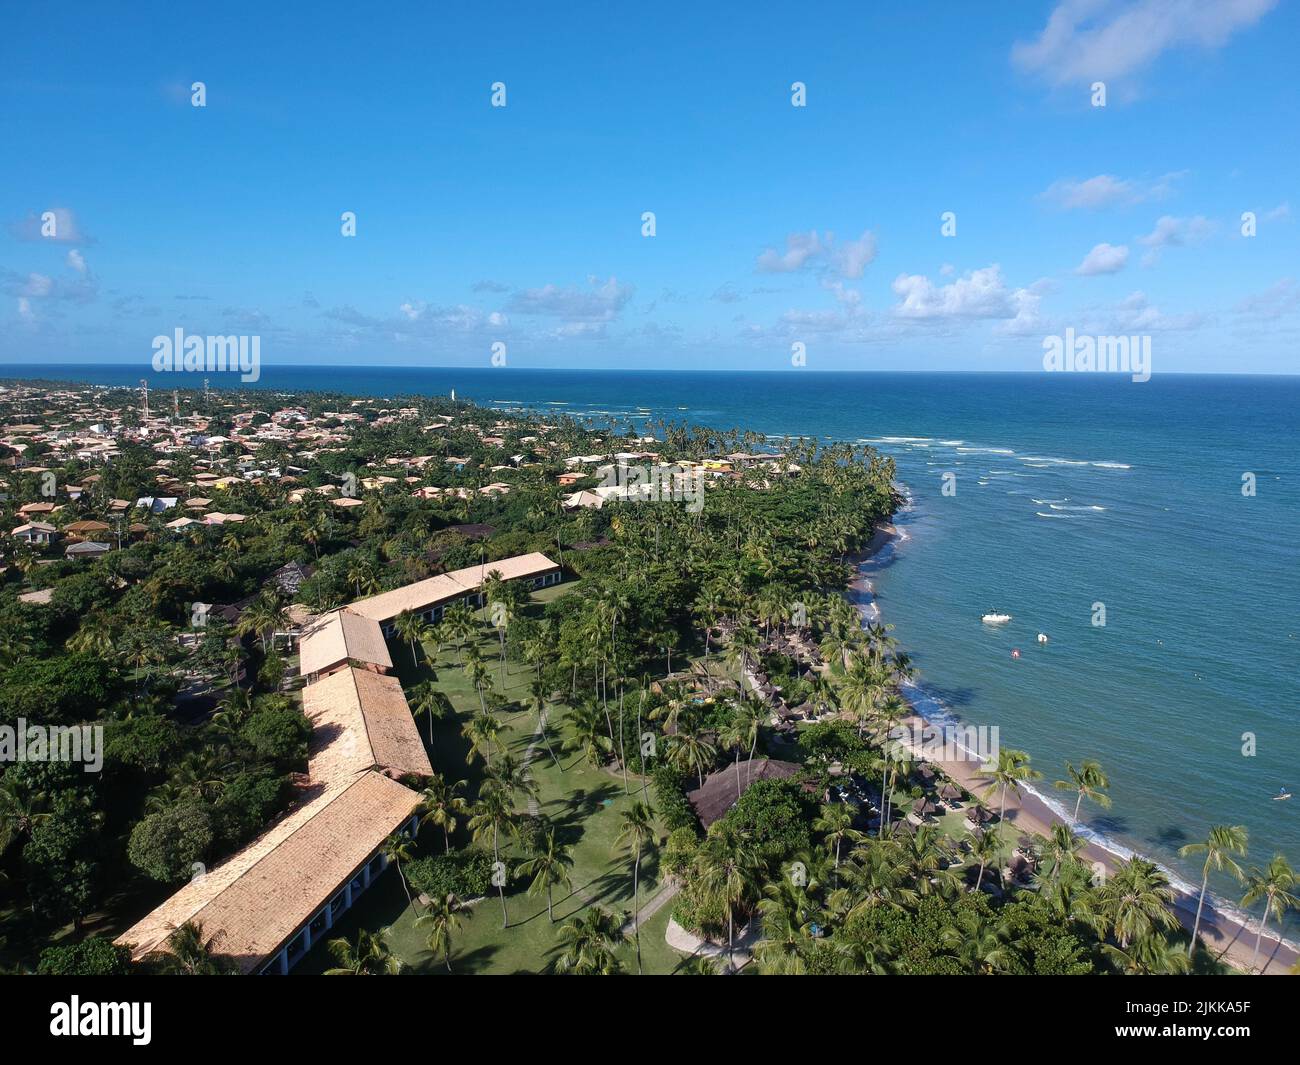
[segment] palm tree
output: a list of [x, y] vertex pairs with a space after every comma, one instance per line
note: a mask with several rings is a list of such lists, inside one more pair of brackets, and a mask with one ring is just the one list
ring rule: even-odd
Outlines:
[[469, 909], [455, 894], [449, 893], [433, 899], [425, 913], [416, 919], [416, 926], [423, 924], [429, 928], [427, 943], [430, 951], [435, 954], [441, 952], [444, 956], [447, 972], [452, 973], [451, 960], [452, 938], [460, 923], [461, 917]]
[[417, 652], [417, 645], [429, 636], [430, 629], [428, 624], [421, 615], [417, 614], [410, 610], [402, 610], [394, 620], [394, 629], [398, 636], [408, 642], [411, 650], [413, 668], [418, 667]]
[[1170, 908], [1176, 896], [1165, 874], [1153, 863], [1135, 856], [1127, 860], [1105, 881], [1097, 895], [1097, 917], [1101, 926], [1112, 931], [1122, 949], [1127, 949], [1131, 943], [1158, 932], [1177, 927], [1177, 920]]
[[618, 962], [612, 951], [619, 933], [617, 919], [602, 907], [592, 906], [580, 916], [561, 926], [558, 933], [559, 944], [553, 966], [555, 972], [579, 975], [612, 975], [618, 972]]
[[696, 773], [701, 787], [703, 787], [705, 768], [712, 766], [717, 749], [699, 733], [679, 722], [677, 734], [672, 737], [668, 757], [669, 762], [678, 767]]
[[328, 951], [338, 964], [333, 968], [326, 970], [324, 975], [393, 975], [401, 971], [402, 963], [389, 949], [386, 940], [388, 928], [373, 933], [363, 928], [358, 930], [355, 946], [342, 937], [328, 941]]
[[1043, 775], [1030, 767], [1030, 756], [1022, 751], [1003, 748], [999, 750], [997, 762], [987, 764], [978, 771], [978, 775], [990, 778], [990, 783], [985, 791], [987, 795], [996, 790], [1000, 792], [999, 821], [1002, 821], [1005, 810], [1005, 801], [1008, 788], [1019, 797], [1021, 782], [1040, 779]]
[[473, 612], [465, 602], [459, 602], [445, 608], [442, 624], [448, 636], [455, 642], [457, 650], [457, 662], [461, 663], [461, 650], [466, 640], [473, 638], [477, 631], [477, 623]]
[[596, 769], [604, 762], [604, 754], [612, 745], [610, 739], [602, 727], [601, 712], [594, 703], [583, 703], [570, 709], [567, 717], [579, 746], [583, 749], [590, 765]]
[[446, 695], [435, 688], [431, 682], [425, 680], [413, 690], [412, 714], [416, 717], [424, 716], [428, 718], [429, 745], [432, 749], [434, 745], [433, 729], [435, 721], [442, 720], [454, 713], [454, 708]]
[[530, 895], [545, 891], [549, 920], [554, 924], [553, 899], [553, 889], [558, 886], [570, 886], [569, 870], [574, 861], [570, 847], [556, 842], [554, 829], [548, 829], [543, 848], [528, 860], [520, 864], [516, 870], [516, 875], [533, 878], [528, 890]]
[[31, 787], [13, 768], [0, 775], [0, 855], [12, 844], [29, 832], [36, 824], [50, 816], [48, 794]]
[[508, 830], [513, 824], [514, 815], [506, 795], [499, 787], [483, 790], [474, 809], [474, 814], [469, 823], [474, 841], [481, 842], [490, 836], [493, 849], [493, 881], [498, 888], [503, 914], [503, 929], [508, 926], [508, 914], [504, 893], [505, 880], [504, 867], [500, 860], [499, 841], [500, 833], [503, 828]]
[[1192, 956], [1198, 935], [1203, 906], [1208, 887], [1208, 878], [1212, 870], [1220, 871], [1227, 870], [1240, 881], [1244, 875], [1242, 869], [1232, 858], [1233, 854], [1244, 856], [1247, 850], [1248, 832], [1245, 826], [1212, 826], [1205, 842], [1188, 844], [1179, 849], [1179, 855], [1185, 857], [1204, 853], [1203, 877], [1191, 939], [1188, 946], [1188, 958]]
[[835, 868], [838, 872], [841, 858], [841, 849], [843, 842], [847, 840], [852, 844], [861, 841], [865, 835], [852, 827], [854, 818], [852, 810], [844, 803], [822, 804], [818, 816], [812, 823], [813, 830], [823, 833], [824, 842], [829, 850], [833, 850]]
[[487, 767], [491, 768], [491, 754], [493, 746], [499, 743], [499, 734], [512, 730], [510, 726], [499, 721], [490, 714], [485, 711], [470, 719], [462, 728], [461, 733], [471, 744], [466, 760], [467, 764], [471, 764], [475, 754], [481, 754], [485, 759]]
[[1002, 843], [999, 833], [993, 829], [976, 832], [972, 837], [971, 856], [979, 860], [979, 871], [974, 889], [977, 893], [982, 885], [983, 876], [989, 862], [999, 860], [1002, 848]]
[[1110, 797], [1104, 792], [1109, 786], [1108, 779], [1098, 762], [1085, 759], [1077, 770], [1071, 763], [1067, 762], [1066, 767], [1069, 780], [1056, 780], [1053, 787], [1060, 790], [1077, 792], [1076, 802], [1072, 820], [1078, 821], [1080, 805], [1084, 798], [1091, 799], [1104, 809], [1109, 809], [1112, 804]]
[[381, 849], [389, 863], [396, 867], [408, 901], [408, 906], [413, 903], [402, 865], [402, 861], [409, 861], [413, 855], [413, 844], [410, 838], [402, 832], [395, 832], [386, 839]]
[[1248, 908], [1263, 898], [1265, 903], [1248, 972], [1253, 970], [1258, 956], [1262, 935], [1270, 915], [1276, 916], [1280, 923], [1287, 910], [1291, 908], [1300, 908], [1300, 898], [1290, 892], [1297, 882], [1297, 876], [1283, 855], [1276, 853], [1265, 870], [1253, 869], [1248, 879], [1248, 890], [1242, 900], [1242, 905]]
[[216, 975], [231, 974], [234, 970], [230, 963], [219, 957], [214, 950], [215, 943], [221, 936], [220, 932], [211, 937], [205, 937], [201, 923], [191, 920], [176, 926], [167, 938], [165, 949], [150, 954], [146, 959], [162, 973], [168, 975]]
[[758, 855], [753, 843], [722, 821], [715, 823], [696, 854], [696, 870], [701, 890], [726, 912], [728, 924], [728, 962], [734, 972], [734, 924], [736, 915], [742, 912], [747, 900], [751, 897], [761, 871]]
[[435, 772], [429, 779], [422, 793], [421, 812], [421, 824], [432, 824], [444, 830], [444, 851], [449, 852], [449, 833], [457, 828], [460, 819], [469, 809], [466, 799], [460, 793], [467, 785], [467, 781], [462, 780], [449, 784], [441, 774]]
[[639, 871], [643, 850], [646, 844], [653, 840], [653, 811], [649, 805], [638, 801], [622, 814], [620, 831], [614, 845], [615, 850], [626, 850], [633, 854], [634, 915], [633, 924], [637, 958], [638, 974], [642, 973], [642, 964], [639, 934]]

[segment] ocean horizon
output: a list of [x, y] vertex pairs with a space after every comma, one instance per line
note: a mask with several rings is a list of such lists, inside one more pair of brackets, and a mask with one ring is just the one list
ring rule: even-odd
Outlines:
[[[1083, 809], [1085, 833], [1114, 851], [1144, 853], [1173, 872], [1185, 888], [1199, 885], [1199, 868], [1176, 852], [1217, 824], [1246, 824], [1251, 834], [1248, 864], [1265, 864], [1274, 852], [1300, 856], [1300, 802], [1273, 801], [1280, 788], [1299, 789], [1300, 550], [1292, 522], [1300, 501], [1294, 445], [1300, 425], [1300, 376], [1158, 374], [1143, 384], [1119, 376], [1004, 372], [576, 370], [559, 369], [275, 366], [250, 387], [209, 375], [214, 386], [326, 391], [362, 396], [449, 393], [497, 409], [530, 409], [645, 429], [656, 419], [869, 444], [894, 457], [908, 502], [895, 520], [902, 538], [867, 567], [879, 609], [919, 671], [912, 698], [928, 717], [998, 727], [1002, 746], [1026, 750], [1045, 777], [1033, 790], [1068, 813], [1051, 784], [1065, 775], [1065, 762], [1096, 758], [1111, 776], [1112, 810]], [[202, 387], [201, 374], [157, 375], [129, 366], [0, 366], [0, 376], [79, 381], [111, 386]], [[1241, 892], [1227, 878], [1211, 878], [1222, 909], [1230, 910]], [[992, 628], [979, 620], [988, 609], [1012, 614], [1012, 622]], [[1246, 474], [1253, 475], [1255, 494], [1242, 493]]]

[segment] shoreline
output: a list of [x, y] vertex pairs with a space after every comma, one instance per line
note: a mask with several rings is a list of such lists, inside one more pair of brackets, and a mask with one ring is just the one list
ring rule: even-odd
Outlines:
[[[1200, 935], [1208, 950], [1216, 957], [1244, 973], [1248, 971], [1255, 942], [1255, 919], [1240, 920], [1216, 908], [1217, 898], [1209, 892], [1201, 921]], [[851, 602], [861, 612], [865, 620], [884, 621], [866, 565], [878, 560], [879, 554], [907, 538], [892, 522], [879, 525], [866, 545], [848, 559], [856, 571], [850, 584]], [[1068, 824], [1084, 838], [1080, 829], [1087, 829], [1086, 821], [1075, 821], [1054, 811], [1042, 797], [1026, 787], [1019, 796], [1009, 792], [1006, 797], [1005, 821], [1025, 834], [1049, 835], [1052, 824]], [[1286, 940], [1276, 928], [1265, 930], [1256, 962], [1262, 974], [1285, 975], [1300, 959], [1300, 948]], [[981, 763], [977, 760], [933, 759], [921, 759], [938, 767], [965, 790], [980, 797], [988, 782], [977, 775]], [[1172, 906], [1181, 924], [1190, 931], [1195, 919], [1197, 896], [1173, 884], [1175, 873], [1156, 862], [1169, 876], [1177, 898]], [[1101, 862], [1109, 873], [1125, 861], [1125, 856], [1090, 838], [1080, 854], [1089, 862]], [[928, 720], [917, 708], [917, 700], [904, 691], [903, 696], [913, 713], [901, 723], [904, 727], [941, 726], [940, 722]]]

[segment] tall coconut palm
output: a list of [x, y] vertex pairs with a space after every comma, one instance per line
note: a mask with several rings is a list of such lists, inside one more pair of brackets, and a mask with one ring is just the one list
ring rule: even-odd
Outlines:
[[837, 872], [841, 861], [841, 847], [844, 842], [856, 843], [865, 838], [863, 833], [853, 828], [853, 812], [848, 804], [842, 803], [822, 804], [818, 815], [812, 824], [813, 830], [823, 834], [823, 842], [834, 855], [834, 865]]
[[639, 873], [643, 850], [653, 839], [653, 810], [646, 803], [637, 801], [623, 814], [620, 823], [620, 830], [614, 845], [615, 851], [622, 850], [629, 852], [633, 858], [632, 878], [633, 882], [634, 906], [633, 928], [637, 959], [638, 975], [643, 971], [640, 944], [639, 907]]
[[417, 645], [429, 636], [429, 626], [422, 616], [410, 610], [402, 610], [394, 620], [394, 630], [400, 638], [407, 641], [411, 652], [413, 669], [418, 667], [417, 650]]
[[475, 755], [479, 754], [484, 757], [487, 767], [491, 768], [491, 755], [493, 747], [498, 744], [500, 733], [512, 730], [510, 726], [499, 721], [489, 713], [485, 711], [470, 719], [462, 728], [462, 735], [469, 740], [471, 745], [466, 757], [467, 764], [471, 764]]
[[612, 748], [612, 744], [606, 732], [602, 727], [602, 717], [599, 707], [593, 703], [582, 703], [571, 708], [567, 716], [571, 728], [580, 747], [584, 752], [589, 764], [594, 768], [598, 768], [604, 761], [605, 753]]
[[1280, 924], [1288, 909], [1300, 908], [1300, 897], [1290, 892], [1297, 883], [1297, 876], [1283, 855], [1276, 853], [1265, 870], [1253, 869], [1247, 879], [1248, 889], [1242, 899], [1242, 905], [1248, 908], [1263, 899], [1265, 903], [1248, 972], [1254, 970], [1260, 948], [1262, 936], [1270, 916], [1276, 916]]
[[999, 822], [1003, 819], [1005, 811], [1005, 801], [1008, 790], [1019, 796], [1022, 783], [1027, 781], [1041, 779], [1042, 774], [1030, 766], [1030, 756], [1022, 751], [1003, 748], [999, 750], [996, 763], [986, 764], [978, 771], [978, 775], [989, 778], [990, 782], [986, 789], [986, 794], [991, 794], [995, 791], [999, 791]]
[[501, 831], [511, 829], [514, 819], [514, 814], [510, 807], [508, 799], [501, 789], [494, 788], [483, 790], [469, 824], [475, 842], [481, 842], [490, 838], [493, 850], [493, 882], [498, 888], [503, 916], [503, 929], [508, 926], [508, 912], [504, 894], [505, 881], [504, 867], [500, 860], [499, 840]]
[[1105, 882], [1097, 893], [1097, 917], [1100, 928], [1113, 933], [1121, 948], [1126, 950], [1132, 942], [1161, 931], [1177, 928], [1177, 920], [1170, 908], [1176, 897], [1167, 877], [1153, 862], [1134, 856], [1122, 864]]
[[1069, 780], [1056, 780], [1052, 786], [1059, 790], [1076, 792], [1076, 802], [1073, 814], [1073, 821], [1078, 821], [1080, 807], [1084, 797], [1094, 801], [1104, 809], [1110, 809], [1112, 802], [1105, 789], [1109, 787], [1108, 779], [1098, 762], [1085, 759], [1077, 769], [1070, 762], [1065, 763]]
[[233, 965], [216, 953], [216, 944], [221, 936], [220, 932], [210, 937], [205, 934], [201, 922], [191, 920], [176, 926], [167, 938], [165, 948], [149, 955], [146, 960], [163, 975], [226, 975], [234, 972]]
[[49, 797], [45, 792], [27, 783], [25, 777], [12, 768], [0, 776], [0, 855], [16, 841], [29, 833], [36, 824], [50, 817]]
[[696, 854], [695, 869], [701, 890], [726, 913], [728, 925], [728, 962], [734, 972], [734, 928], [736, 916], [741, 913], [754, 892], [761, 870], [757, 849], [749, 839], [720, 821], [714, 824]]
[[671, 739], [668, 757], [669, 762], [678, 767], [697, 774], [700, 786], [703, 787], [705, 769], [712, 766], [716, 751], [714, 745], [703, 738], [702, 734], [679, 723], [679, 731]]
[[402, 967], [400, 960], [392, 954], [387, 944], [387, 929], [371, 932], [363, 928], [358, 930], [356, 944], [352, 944], [342, 937], [328, 941], [328, 950], [337, 963], [336, 967], [326, 970], [324, 975], [391, 975], [399, 973]]
[[384, 842], [381, 849], [388, 862], [396, 867], [405, 893], [408, 899], [408, 905], [413, 905], [413, 900], [406, 879], [402, 863], [411, 860], [414, 852], [412, 839], [401, 832], [394, 832]]
[[1204, 842], [1188, 844], [1179, 849], [1180, 857], [1204, 854], [1203, 876], [1192, 934], [1188, 947], [1188, 958], [1192, 956], [1198, 935], [1203, 907], [1208, 888], [1208, 879], [1211, 871], [1227, 871], [1241, 881], [1244, 875], [1240, 866], [1233, 860], [1232, 855], [1244, 856], [1247, 850], [1248, 832], [1246, 826], [1213, 826]]
[[454, 714], [454, 708], [446, 694], [436, 689], [431, 682], [425, 681], [418, 685], [412, 693], [411, 711], [414, 717], [426, 717], [428, 721], [428, 741], [431, 749], [434, 745], [434, 722], [442, 720]]
[[430, 951], [435, 954], [442, 953], [448, 973], [452, 972], [451, 959], [452, 939], [459, 926], [462, 916], [469, 909], [455, 894], [449, 893], [432, 899], [425, 913], [416, 919], [416, 925], [428, 927], [427, 945]]
[[449, 852], [450, 846], [449, 841], [450, 833], [456, 830], [460, 820], [469, 810], [468, 803], [461, 793], [468, 783], [463, 779], [450, 784], [441, 774], [435, 772], [428, 780], [421, 794], [421, 824], [431, 824], [444, 831], [444, 851]]
[[994, 828], [973, 833], [971, 844], [971, 856], [979, 861], [979, 871], [974, 889], [977, 893], [981, 888], [984, 875], [989, 863], [999, 861], [1002, 850], [1002, 842], [999, 834]]
[[566, 887], [570, 885], [570, 870], [574, 861], [571, 847], [556, 842], [554, 829], [548, 829], [542, 848], [529, 859], [520, 864], [516, 870], [516, 875], [533, 878], [527, 892], [531, 895], [544, 891], [546, 896], [548, 916], [552, 924], [555, 920], [553, 906], [553, 890], [557, 887]]
[[554, 972], [578, 975], [611, 975], [617, 973], [619, 968], [613, 949], [619, 934], [617, 919], [602, 907], [592, 906], [579, 916], [561, 926], [558, 933], [557, 955], [553, 963]]

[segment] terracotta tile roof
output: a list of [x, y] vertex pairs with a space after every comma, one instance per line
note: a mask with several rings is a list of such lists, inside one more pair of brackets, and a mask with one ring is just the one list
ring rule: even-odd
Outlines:
[[351, 660], [372, 664], [391, 670], [392, 663], [381, 629], [376, 621], [358, 614], [351, 608], [343, 608], [320, 616], [303, 634], [300, 641], [300, 672], [308, 676]]
[[496, 571], [506, 580], [535, 577], [559, 569], [558, 565], [541, 552], [533, 552], [444, 573], [403, 587], [355, 602], [347, 609], [379, 622], [388, 622], [404, 610], [423, 611], [447, 601], [478, 591], [487, 574]]
[[310, 779], [329, 785], [343, 781], [374, 767], [395, 777], [410, 774], [431, 777], [432, 769], [399, 681], [395, 678], [349, 667], [304, 688], [302, 707], [313, 728], [309, 770]]
[[292, 811], [270, 830], [219, 866], [188, 883], [151, 913], [117, 937], [116, 943], [131, 945], [136, 959], [163, 948], [173, 930], [190, 919], [199, 922], [207, 935], [214, 936], [213, 952], [233, 961], [243, 973], [253, 972], [308, 920], [348, 881], [392, 832], [401, 826], [420, 804], [420, 795], [380, 774], [367, 771], [348, 783], [323, 789], [317, 797]]

